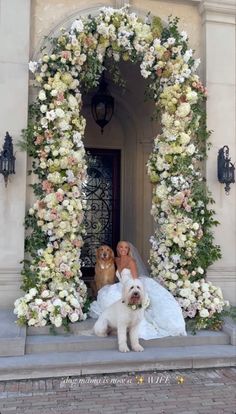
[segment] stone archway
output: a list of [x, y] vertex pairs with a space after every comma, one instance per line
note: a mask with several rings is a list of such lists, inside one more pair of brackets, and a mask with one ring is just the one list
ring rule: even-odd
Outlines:
[[[102, 136], [99, 129], [92, 118], [90, 105], [92, 93], [83, 101], [86, 108], [83, 112], [87, 122], [85, 133], [84, 142], [85, 146], [97, 148], [112, 149], [121, 149], [121, 219], [120, 234], [122, 239], [129, 239], [138, 249], [146, 263], [149, 257], [149, 239], [153, 231], [153, 220], [150, 214], [152, 189], [147, 174], [146, 164], [150, 153], [152, 149], [153, 135], [153, 131], [158, 129], [158, 123], [151, 119], [154, 109], [154, 104], [150, 101], [144, 101], [145, 82], [140, 75], [138, 66], [127, 63], [123, 66], [122, 78], [126, 80], [126, 88], [123, 94], [115, 84], [108, 80], [109, 84], [109, 89], [115, 100], [115, 112], [112, 120], [106, 127]], [[140, 89], [137, 91], [137, 83]]]
[[[103, 8], [98, 16], [76, 21], [72, 24], [70, 32], [63, 31], [52, 43], [51, 52], [43, 54], [41, 62], [31, 62], [30, 67], [40, 88], [36, 101], [32, 108], [32, 119], [26, 134], [29, 154], [35, 158], [34, 171], [39, 176], [39, 183], [34, 186], [38, 199], [27, 215], [26, 224], [33, 230], [25, 245], [33, 260], [24, 266], [24, 286], [28, 294], [16, 303], [16, 311], [22, 323], [39, 326], [49, 323], [58, 326], [84, 318], [82, 309], [86, 298], [86, 289], [80, 279], [80, 263], [78, 259], [83, 237], [83, 213], [85, 204], [81, 195], [86, 172], [83, 141], [85, 121], [81, 114], [81, 86], [86, 89], [96, 86], [106, 57], [140, 64], [141, 75], [150, 81], [148, 89], [161, 114], [162, 132], [154, 139], [154, 147], [148, 162], [148, 171], [153, 187], [152, 213], [157, 226], [152, 242], [150, 261], [153, 276], [158, 278], [175, 294], [184, 310], [185, 316], [191, 317], [195, 316], [198, 327], [219, 324], [218, 318], [224, 304], [220, 291], [205, 282], [203, 278], [207, 266], [220, 256], [219, 247], [214, 245], [210, 229], [214, 224], [212, 217], [214, 212], [205, 208], [210, 199], [203, 184], [198, 163], [203, 157], [205, 150], [204, 144], [207, 135], [201, 103], [205, 98], [205, 90], [195, 72], [197, 65], [187, 44], [187, 33], [178, 31], [178, 19], [170, 20], [167, 26], [163, 27], [158, 17], [144, 23], [126, 8], [119, 9]], [[208, 290], [208, 303], [200, 301], [205, 288]], [[217, 296], [217, 306], [212, 304]]]

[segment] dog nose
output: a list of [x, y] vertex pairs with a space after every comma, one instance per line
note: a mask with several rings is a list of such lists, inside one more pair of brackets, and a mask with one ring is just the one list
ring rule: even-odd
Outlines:
[[137, 296], [140, 294], [138, 292], [133, 292], [135, 293], [132, 295]]

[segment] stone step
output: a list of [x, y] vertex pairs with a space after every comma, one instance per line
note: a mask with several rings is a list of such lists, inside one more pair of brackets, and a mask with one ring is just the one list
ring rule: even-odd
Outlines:
[[17, 356], [9, 358], [1, 358], [0, 363], [0, 380], [24, 379], [35, 378], [78, 376], [82, 375], [130, 372], [142, 372], [154, 370], [195, 369], [202, 368], [236, 366], [236, 347], [231, 345], [203, 345], [199, 346], [163, 347], [148, 347], [142, 352], [135, 352], [121, 353], [116, 350], [101, 350], [76, 352], [27, 354], [23, 356]]
[[[88, 332], [89, 336], [95, 323], [96, 319], [88, 318], [87, 320], [73, 323], [69, 324], [69, 329], [71, 334], [79, 335], [83, 335], [87, 333], [85, 332]], [[51, 330], [50, 326], [46, 326], [41, 328], [39, 327], [27, 327], [27, 336], [42, 335], [50, 335], [52, 331]], [[55, 326], [53, 332], [55, 332], [55, 334], [60, 334], [64, 335], [65, 334], [65, 330], [63, 327], [57, 328]]]
[[11, 356], [24, 355], [25, 351], [26, 331], [26, 327], [19, 327], [15, 322], [15, 316], [12, 310], [0, 310], [0, 356]]
[[[95, 336], [92, 332], [92, 330], [87, 330], [85, 331], [80, 331], [80, 335], [76, 335], [72, 334], [68, 335], [64, 334], [54, 335], [36, 335], [28, 336], [26, 340], [26, 354], [43, 353], [47, 353], [80, 352], [106, 350], [117, 350], [117, 336], [99, 337]], [[206, 345], [210, 346], [221, 345], [226, 345], [230, 344], [230, 336], [225, 332], [203, 331], [199, 331], [196, 335], [188, 334], [187, 336], [169, 337], [147, 340], [140, 339], [140, 342], [144, 348], [151, 348], [155, 347], [159, 348], [186, 347]]]

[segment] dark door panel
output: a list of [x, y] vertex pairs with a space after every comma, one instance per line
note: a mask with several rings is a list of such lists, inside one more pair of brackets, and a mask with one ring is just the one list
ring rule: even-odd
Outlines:
[[91, 148], [86, 149], [89, 156], [88, 179], [85, 190], [88, 206], [84, 222], [87, 234], [84, 238], [84, 245], [81, 254], [83, 265], [82, 271], [84, 280], [91, 280], [94, 275], [95, 257], [96, 249], [102, 244], [108, 244], [115, 250], [116, 245], [120, 237], [120, 161], [121, 157], [120, 150], [115, 150]]

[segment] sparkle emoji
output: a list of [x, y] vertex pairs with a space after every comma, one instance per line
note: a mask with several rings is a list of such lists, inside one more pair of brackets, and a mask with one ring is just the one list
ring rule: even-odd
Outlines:
[[176, 379], [177, 383], [180, 384], [184, 384], [185, 380], [183, 376], [177, 376]]
[[141, 374], [140, 377], [138, 374], [135, 378], [136, 383], [139, 384], [143, 384], [144, 382], [144, 378]]

